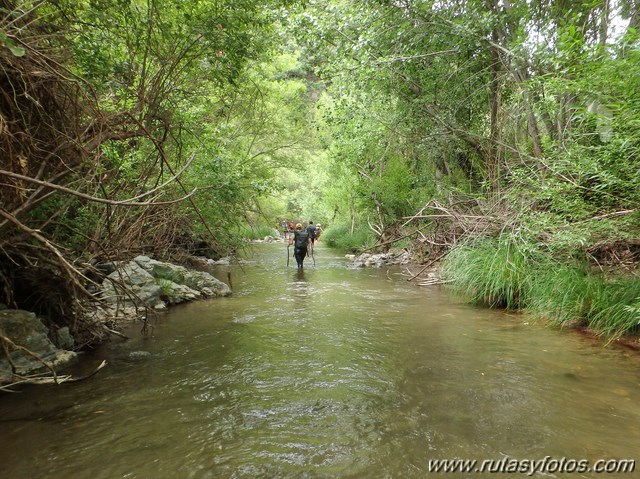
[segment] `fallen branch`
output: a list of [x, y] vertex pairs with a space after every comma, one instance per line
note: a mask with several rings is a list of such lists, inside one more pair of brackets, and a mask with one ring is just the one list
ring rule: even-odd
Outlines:
[[624, 210], [601, 215], [593, 217], [589, 219], [578, 221], [578, 223], [603, 219], [608, 217], [621, 216], [633, 213], [639, 210], [635, 209], [630, 210]]
[[411, 281], [417, 277], [421, 274], [432, 265], [441, 259], [449, 253], [449, 249], [425, 265], [418, 273], [414, 275], [406, 281]]
[[417, 284], [420, 286], [430, 286], [439, 285], [451, 282], [451, 280], [444, 280], [440, 278], [433, 278], [425, 280]]
[[19, 392], [9, 388], [21, 385], [29, 384], [38, 385], [61, 384], [79, 382], [87, 379], [95, 375], [96, 373], [107, 365], [107, 361], [103, 360], [93, 371], [86, 375], [79, 377], [74, 377], [70, 375], [59, 376], [55, 375], [52, 377], [40, 377], [36, 376], [23, 378], [10, 384], [0, 386], [0, 391], [9, 392]]
[[127, 336], [122, 333], [112, 329], [103, 324], [103, 329], [107, 332], [111, 334], [115, 335], [124, 339], [129, 339], [128, 336]]
[[373, 249], [392, 244], [397, 242], [401, 240], [414, 235], [419, 232], [422, 228], [420, 228], [408, 234], [406, 234], [398, 237], [383, 243], [377, 243], [371, 247], [365, 248], [361, 250], [361, 253], [366, 252]]

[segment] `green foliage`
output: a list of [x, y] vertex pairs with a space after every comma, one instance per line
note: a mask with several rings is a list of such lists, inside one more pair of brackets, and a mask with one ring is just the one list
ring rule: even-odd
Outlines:
[[[105, 125], [91, 126], [98, 131], [109, 131], [99, 145], [98, 170], [103, 182], [101, 192], [113, 199], [123, 199], [142, 194], [167, 180], [190, 158], [194, 159], [189, 169], [160, 193], [162, 199], [172, 200], [197, 190], [190, 201], [168, 208], [174, 220], [165, 235], [194, 234], [215, 242], [217, 250], [232, 249], [236, 243], [233, 226], [243, 224], [252, 210], [260, 210], [260, 198], [279, 190], [278, 173], [296, 160], [295, 148], [303, 144], [307, 127], [306, 86], [304, 81], [288, 72], [300, 70], [299, 53], [284, 43], [276, 24], [283, 1], [257, 2], [253, 0], [185, 2], [153, 0], [145, 3], [92, 1], [42, 6], [49, 14], [64, 18], [66, 28], [74, 33], [69, 40], [73, 54], [73, 71], [91, 86], [105, 118]], [[143, 221], [127, 221], [112, 215], [112, 221], [125, 225], [144, 226]], [[120, 228], [116, 231], [124, 237], [127, 230]]]
[[369, 246], [373, 245], [375, 239], [370, 230], [363, 228], [350, 230], [349, 226], [337, 224], [324, 229], [321, 237], [323, 242], [329, 246], [344, 251], [355, 253]]
[[173, 291], [174, 285], [175, 283], [168, 279], [161, 278], [157, 278], [156, 282], [161, 289], [161, 294], [162, 296], [166, 296], [170, 295]]
[[159, 281], [163, 281], [173, 283], [182, 284], [185, 279], [184, 274], [172, 268], [162, 267], [157, 267], [154, 272], [154, 277]]
[[253, 227], [246, 225], [239, 228], [238, 235], [239, 236], [245, 239], [252, 240], [263, 240], [266, 236], [270, 236], [275, 238], [279, 238], [279, 232], [272, 227], [264, 226], [257, 227]]
[[17, 57], [21, 57], [25, 55], [26, 51], [23, 47], [16, 45], [13, 39], [9, 38], [2, 28], [0, 28], [0, 47], [5, 47], [9, 49], [13, 55]]

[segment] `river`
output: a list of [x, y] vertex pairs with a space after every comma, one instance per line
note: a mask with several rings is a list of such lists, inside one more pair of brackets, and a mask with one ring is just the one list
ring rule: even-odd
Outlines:
[[[85, 358], [82, 365], [93, 367], [104, 357], [110, 364], [89, 380], [67, 385], [31, 387], [20, 393], [0, 396], [0, 478], [15, 479], [316, 478], [425, 478], [431, 459], [507, 460], [588, 461], [591, 466], [600, 459], [636, 459], [640, 450], [640, 357], [624, 350], [609, 348], [572, 332], [556, 330], [517, 315], [468, 306], [441, 289], [415, 286], [397, 269], [349, 269], [340, 254], [320, 245], [302, 273], [286, 266], [286, 249], [282, 244], [256, 245], [246, 266], [219, 267], [222, 280], [230, 270], [234, 296], [177, 306], [155, 321], [151, 334], [143, 337], [136, 326], [128, 331], [129, 341], [117, 339]], [[640, 473], [557, 472], [551, 469], [532, 477], [640, 477]], [[489, 477], [485, 474], [448, 473], [440, 478]]]

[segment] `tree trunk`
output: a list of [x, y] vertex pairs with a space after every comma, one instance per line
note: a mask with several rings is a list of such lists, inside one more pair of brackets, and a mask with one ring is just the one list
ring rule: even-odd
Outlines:
[[499, 162], [498, 123], [498, 118], [501, 102], [500, 79], [500, 54], [496, 46], [499, 40], [498, 31], [494, 28], [492, 34], [492, 38], [494, 45], [490, 46], [491, 69], [490, 67], [491, 76], [489, 86], [490, 120], [490, 134], [487, 157], [487, 168], [491, 190], [497, 190], [499, 185], [500, 166]]
[[606, 48], [606, 44], [608, 37], [609, 22], [610, 12], [610, 0], [604, 0], [604, 1], [599, 28], [599, 45], [601, 50], [601, 54], [604, 55]]

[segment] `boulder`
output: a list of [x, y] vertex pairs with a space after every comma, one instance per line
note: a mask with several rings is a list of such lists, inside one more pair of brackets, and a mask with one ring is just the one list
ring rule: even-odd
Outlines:
[[231, 263], [231, 258], [229, 257], [223, 257], [214, 262], [215, 265], [230, 265]]
[[204, 295], [199, 291], [192, 289], [185, 285], [168, 281], [161, 280], [162, 293], [161, 298], [170, 305], [176, 304], [201, 298]]
[[[48, 330], [34, 313], [21, 310], [5, 309], [0, 312], [0, 334], [6, 337], [16, 345], [24, 348], [35, 354], [52, 367], [56, 368], [70, 363], [78, 358], [75, 352], [57, 348], [48, 336]], [[21, 349], [15, 349], [11, 345], [7, 345], [9, 356], [16, 369], [16, 374], [27, 375], [46, 370], [46, 366], [40, 361]], [[12, 376], [11, 365], [5, 356], [0, 354], [0, 383]], [[58, 332], [58, 339], [64, 338], [68, 344], [73, 345], [73, 340], [68, 332], [68, 328], [61, 328]]]
[[[102, 285], [103, 298], [115, 307], [119, 303], [127, 312], [133, 308], [147, 305], [156, 310], [165, 309], [167, 305], [172, 305], [205, 297], [226, 296], [230, 295], [231, 291], [228, 285], [206, 272], [190, 270], [182, 266], [155, 260], [147, 256], [141, 255], [110, 274], [105, 280]], [[119, 283], [123, 283], [132, 294], [127, 294]]]
[[227, 284], [219, 280], [207, 272], [188, 270], [185, 267], [168, 263], [157, 261], [145, 256], [139, 256], [132, 260], [158, 280], [168, 280], [179, 285], [183, 285], [202, 294], [204, 296], [227, 296], [231, 294], [231, 291]]
[[[126, 308], [132, 308], [144, 306], [145, 304], [152, 308], [159, 310], [164, 308], [166, 304], [161, 300], [162, 290], [160, 285], [156, 284], [155, 278], [136, 263], [132, 262], [108, 275], [102, 284], [102, 290], [103, 296], [107, 303], [114, 305], [119, 303]], [[124, 292], [125, 286], [131, 294]]]

